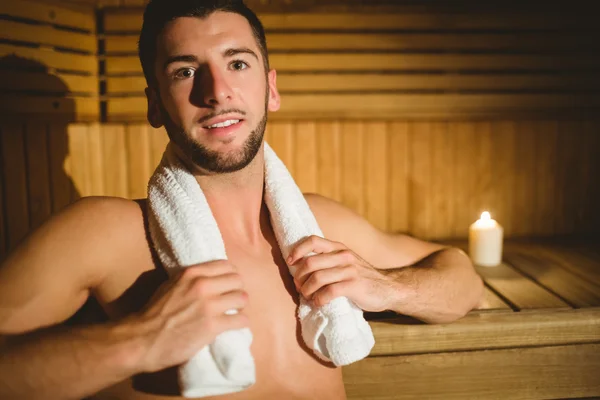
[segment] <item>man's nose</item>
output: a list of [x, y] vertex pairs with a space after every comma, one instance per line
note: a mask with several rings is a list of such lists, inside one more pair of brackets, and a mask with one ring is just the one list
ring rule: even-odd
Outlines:
[[220, 104], [227, 104], [232, 98], [232, 90], [227, 80], [226, 71], [222, 71], [217, 66], [205, 65], [202, 71], [199, 82], [195, 82], [195, 89], [199, 98], [198, 98], [203, 104], [212, 106]]

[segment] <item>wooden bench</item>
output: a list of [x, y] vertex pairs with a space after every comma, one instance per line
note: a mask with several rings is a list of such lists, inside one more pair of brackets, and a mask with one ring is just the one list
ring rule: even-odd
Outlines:
[[[494, 268], [476, 267], [486, 284], [485, 303], [460, 320], [447, 325], [427, 325], [410, 318], [386, 314], [368, 314], [376, 339], [376, 344], [369, 358], [344, 368], [344, 378], [349, 399], [546, 399], [600, 396], [600, 238], [581, 240], [510, 241], [505, 244], [504, 263]], [[466, 248], [466, 242], [453, 242], [457, 247]]]

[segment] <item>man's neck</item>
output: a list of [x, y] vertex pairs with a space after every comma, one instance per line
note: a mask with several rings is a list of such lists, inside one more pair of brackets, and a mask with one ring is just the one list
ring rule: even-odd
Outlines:
[[268, 212], [263, 201], [264, 175], [264, 160], [262, 147], [251, 163], [242, 170], [227, 174], [196, 175], [196, 179], [205, 194], [207, 201], [216, 220], [223, 237], [235, 237], [238, 244], [243, 245], [254, 246], [264, 238], [263, 231], [268, 220]]

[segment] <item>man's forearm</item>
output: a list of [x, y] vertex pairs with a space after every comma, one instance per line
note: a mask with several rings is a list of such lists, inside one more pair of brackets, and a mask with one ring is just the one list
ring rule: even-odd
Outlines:
[[136, 373], [136, 361], [141, 348], [135, 337], [132, 325], [122, 325], [107, 324], [84, 327], [55, 327], [7, 339], [0, 348], [0, 398], [21, 399], [79, 399], [94, 393], [105, 387], [120, 381]]
[[444, 323], [451, 322], [463, 316], [478, 304], [483, 294], [483, 285], [481, 279], [476, 273], [468, 257], [462, 251], [453, 248], [438, 251], [421, 260], [412, 266], [382, 271], [393, 279], [397, 286], [397, 297], [393, 299], [392, 310], [400, 314], [408, 315], [429, 323]]

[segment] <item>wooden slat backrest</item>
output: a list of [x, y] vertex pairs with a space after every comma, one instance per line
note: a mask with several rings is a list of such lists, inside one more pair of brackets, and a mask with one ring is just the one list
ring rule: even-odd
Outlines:
[[95, 32], [95, 18], [93, 13], [75, 11], [65, 7], [47, 4], [43, 4], [38, 2], [25, 0], [17, 1], [4, 1], [0, 3], [0, 15], [35, 21], [43, 23], [56, 25], [73, 28], [90, 32]]
[[70, 10], [66, 7], [27, 1], [5, 1], [0, 6], [0, 69], [1, 73], [0, 86], [0, 112], [4, 119], [15, 119], [20, 120], [33, 118], [58, 119], [65, 121], [91, 121], [99, 119], [99, 93], [97, 46], [95, 15], [91, 9], [87, 12]]
[[[259, 14], [266, 30], [271, 64], [278, 72], [279, 88], [284, 100], [281, 112], [273, 118], [391, 118], [399, 114], [416, 118], [438, 118], [498, 115], [513, 116], [520, 112], [553, 114], [582, 109], [596, 110], [600, 93], [600, 46], [591, 33], [598, 29], [592, 19], [582, 13], [525, 12], [517, 7], [511, 12], [480, 11], [475, 12], [438, 10], [434, 4], [429, 12], [356, 13], [319, 13]], [[137, 54], [137, 42], [142, 20], [140, 10], [110, 10], [105, 13], [103, 38], [105, 47], [107, 117], [112, 121], [142, 120], [146, 114], [143, 89], [146, 85]]]

